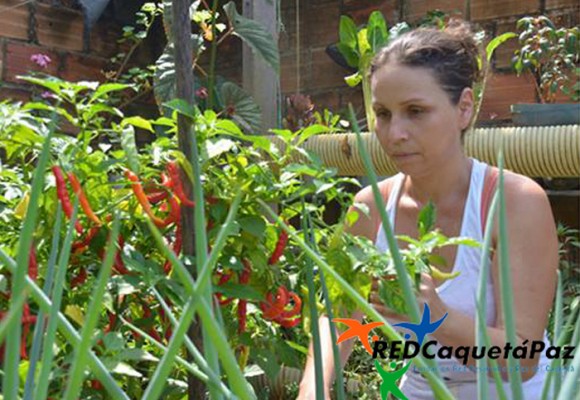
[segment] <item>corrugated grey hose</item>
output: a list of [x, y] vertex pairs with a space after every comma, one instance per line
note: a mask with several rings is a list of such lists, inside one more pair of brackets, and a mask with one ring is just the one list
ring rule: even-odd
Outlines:
[[[511, 171], [532, 177], [551, 177], [555, 178], [572, 177], [580, 177], [580, 125], [575, 125], [558, 126], [480, 128], [467, 132], [465, 139], [465, 148], [467, 155], [492, 165], [497, 165], [498, 153], [503, 144], [505, 167]], [[363, 163], [358, 151], [355, 133], [319, 135], [311, 138], [303, 145], [305, 149], [312, 151], [318, 155], [326, 166], [337, 168], [340, 176], [366, 176]], [[385, 153], [374, 135], [363, 133], [363, 142], [372, 159], [376, 173], [383, 176], [393, 175], [397, 172], [394, 165]]]

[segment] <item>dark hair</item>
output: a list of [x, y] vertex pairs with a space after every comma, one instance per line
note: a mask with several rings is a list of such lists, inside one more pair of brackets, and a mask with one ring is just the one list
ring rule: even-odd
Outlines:
[[434, 28], [419, 28], [401, 35], [377, 53], [371, 64], [370, 72], [371, 76], [379, 69], [389, 62], [396, 62], [402, 65], [414, 67], [423, 67], [432, 70], [443, 90], [447, 92], [453, 104], [457, 104], [461, 94], [466, 87], [472, 88], [479, 78], [480, 72], [478, 62], [478, 48], [470, 28], [465, 21], [458, 20], [452, 20], [444, 31]]

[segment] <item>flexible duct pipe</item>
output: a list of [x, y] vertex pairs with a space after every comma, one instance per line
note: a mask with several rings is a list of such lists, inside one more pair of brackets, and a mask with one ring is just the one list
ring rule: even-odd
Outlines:
[[[465, 139], [465, 147], [467, 155], [492, 165], [497, 165], [498, 153], [503, 144], [505, 167], [512, 171], [532, 177], [580, 177], [580, 125], [568, 125], [566, 126], [552, 126], [480, 128], [467, 133]], [[364, 166], [356, 145], [356, 137], [353, 133], [339, 134], [318, 135], [309, 139], [303, 147], [317, 154], [325, 165], [337, 168], [340, 176], [365, 176]], [[395, 166], [385, 153], [374, 135], [363, 133], [363, 142], [370, 155], [377, 175], [387, 176], [396, 173]]]

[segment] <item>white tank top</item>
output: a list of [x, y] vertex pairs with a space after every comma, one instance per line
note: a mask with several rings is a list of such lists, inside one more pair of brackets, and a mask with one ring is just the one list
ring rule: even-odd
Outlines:
[[[481, 248], [459, 245], [452, 272], [459, 272], [458, 276], [441, 284], [436, 290], [442, 301], [452, 309], [459, 311], [475, 320], [476, 316], [476, 301], [481, 259]], [[483, 244], [483, 228], [481, 222], [481, 201], [487, 165], [472, 158], [472, 165], [469, 190], [463, 213], [461, 228], [459, 236], [472, 238]], [[463, 365], [455, 359], [442, 359], [436, 358], [441, 375], [452, 392], [459, 399], [477, 399], [476, 386], [476, 373], [463, 370]], [[412, 366], [404, 377], [400, 388], [409, 399], [433, 399], [433, 394], [426, 380]], [[539, 362], [540, 370], [529, 380], [523, 383], [525, 399], [539, 399], [545, 375], [546, 366], [549, 362], [544, 352]], [[386, 209], [390, 223], [396, 233], [395, 225], [397, 205], [405, 178], [404, 174], [400, 173], [394, 177], [394, 182], [387, 201]], [[488, 326], [494, 326], [496, 315], [496, 307], [493, 292], [493, 284], [490, 273], [487, 278], [486, 295], [486, 322]], [[388, 248], [382, 222], [378, 230], [375, 242], [376, 247], [381, 251], [388, 252]], [[490, 378], [490, 399], [496, 399], [495, 385]], [[511, 398], [509, 384], [505, 383], [504, 387], [509, 398]], [[545, 341], [550, 346], [546, 336]]]

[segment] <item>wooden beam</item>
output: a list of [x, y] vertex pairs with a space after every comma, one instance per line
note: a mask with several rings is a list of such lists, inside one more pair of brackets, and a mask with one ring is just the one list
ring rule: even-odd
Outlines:
[[[253, 97], [255, 102], [259, 105], [262, 112], [262, 126], [260, 132], [267, 132], [268, 129], [277, 127], [278, 120], [277, 114], [279, 83], [279, 78], [275, 72], [261, 59], [253, 54], [251, 49], [244, 43], [243, 50], [243, 87]], [[278, 35], [276, 13], [276, 0], [243, 0], [243, 15], [254, 20], [266, 28], [272, 35], [276, 42], [278, 39]]]

